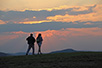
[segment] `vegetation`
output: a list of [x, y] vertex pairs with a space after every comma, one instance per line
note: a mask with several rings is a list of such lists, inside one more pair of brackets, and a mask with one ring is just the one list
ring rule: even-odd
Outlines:
[[102, 66], [101, 61], [102, 63], [102, 52], [76, 52], [72, 53], [60, 53], [50, 54], [36, 55], [20, 56], [12, 56], [4, 57], [0, 57], [0, 68], [101, 68]]

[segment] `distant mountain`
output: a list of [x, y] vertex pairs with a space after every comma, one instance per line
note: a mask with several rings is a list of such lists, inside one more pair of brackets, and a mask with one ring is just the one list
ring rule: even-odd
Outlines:
[[12, 55], [16, 56], [21, 55], [25, 55], [25, 52], [19, 52], [17, 53], [12, 53]]
[[11, 55], [6, 53], [0, 52], [0, 57], [3, 56], [9, 56]]
[[[22, 55], [26, 55], [26, 53], [24, 52], [20, 52], [16, 53], [11, 54], [15, 56]], [[30, 56], [32, 53], [29, 53]]]
[[50, 53], [59, 53], [70, 52], [78, 52], [76, 50], [70, 49], [63, 49], [65, 50], [54, 51]]

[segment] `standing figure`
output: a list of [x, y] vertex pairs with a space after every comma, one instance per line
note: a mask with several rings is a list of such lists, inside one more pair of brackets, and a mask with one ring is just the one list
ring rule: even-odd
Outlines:
[[32, 55], [34, 55], [34, 49], [35, 37], [34, 39], [33, 34], [29, 34], [31, 35], [27, 38], [26, 39], [28, 42], [28, 46], [29, 44], [28, 49], [26, 53], [27, 56], [29, 52], [32, 47]]
[[41, 51], [41, 47], [43, 39], [42, 38], [41, 34], [39, 34], [36, 40], [37, 40], [38, 48], [38, 54], [42, 54]]

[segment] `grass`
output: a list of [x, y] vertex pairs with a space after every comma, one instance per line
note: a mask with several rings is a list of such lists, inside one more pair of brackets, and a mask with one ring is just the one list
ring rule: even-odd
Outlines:
[[0, 68], [102, 68], [102, 52], [76, 52], [74, 53], [62, 53], [50, 54], [36, 55], [20, 56], [12, 56], [4, 57], [0, 57]]

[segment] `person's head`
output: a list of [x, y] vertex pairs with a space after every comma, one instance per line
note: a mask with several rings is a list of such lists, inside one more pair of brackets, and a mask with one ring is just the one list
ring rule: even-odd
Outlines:
[[31, 36], [33, 36], [32, 32], [30, 35]]
[[39, 33], [38, 37], [41, 36], [41, 33]]

